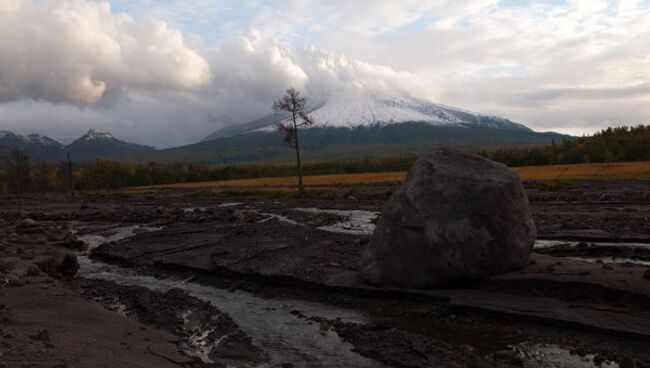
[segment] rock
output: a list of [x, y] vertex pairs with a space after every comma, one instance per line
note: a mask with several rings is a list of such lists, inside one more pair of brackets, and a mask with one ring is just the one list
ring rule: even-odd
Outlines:
[[14, 276], [9, 279], [9, 285], [12, 286], [23, 286], [27, 284], [27, 283], [23, 278]]
[[24, 276], [28, 277], [32, 276], [36, 276], [40, 274], [40, 272], [38, 268], [34, 265], [33, 264], [29, 266], [25, 272]]
[[3, 273], [7, 273], [15, 269], [15, 264], [14, 262], [0, 261], [0, 272]]
[[650, 280], [650, 269], [647, 269], [643, 274], [643, 278], [647, 280]]
[[49, 257], [36, 263], [37, 267], [43, 272], [53, 277], [57, 277], [70, 278], [74, 277], [79, 269], [79, 264], [77, 258], [74, 254], [67, 253], [63, 255]]
[[77, 258], [75, 254], [66, 253], [61, 262], [61, 273], [64, 278], [73, 278], [79, 270], [80, 266]]
[[49, 333], [47, 329], [41, 328], [36, 335], [30, 336], [31, 339], [39, 341], [49, 341]]
[[361, 261], [362, 277], [374, 285], [415, 288], [425, 288], [465, 280], [477, 280], [500, 273], [521, 269], [526, 266], [536, 236], [536, 232], [525, 192], [517, 175], [505, 166], [478, 156], [446, 148], [436, 148], [419, 158], [409, 171], [406, 180], [387, 202]]
[[85, 250], [87, 248], [86, 244], [82, 241], [78, 239], [73, 235], [68, 233], [62, 242], [63, 246], [68, 249], [79, 251]]
[[19, 224], [20, 227], [25, 228], [33, 227], [37, 225], [36, 221], [30, 218], [26, 218], [22, 220], [21, 220]]

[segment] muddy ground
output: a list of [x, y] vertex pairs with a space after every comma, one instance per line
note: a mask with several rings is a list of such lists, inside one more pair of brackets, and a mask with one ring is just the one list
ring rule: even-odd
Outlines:
[[[152, 366], [311, 367], [616, 367], [650, 367], [650, 181], [627, 182], [586, 182], [550, 187], [537, 182], [526, 184], [540, 240], [527, 268], [473, 285], [453, 285], [437, 290], [385, 290], [365, 284], [357, 275], [359, 259], [384, 200], [374, 195], [364, 195], [363, 188], [340, 190], [350, 194], [309, 198], [200, 196], [180, 190], [146, 195], [85, 196], [75, 199], [34, 196], [0, 198], [0, 367], [148, 367]], [[76, 255], [81, 270], [70, 278], [60, 262], [67, 253]], [[367, 193], [387, 193], [394, 188], [373, 186]]]

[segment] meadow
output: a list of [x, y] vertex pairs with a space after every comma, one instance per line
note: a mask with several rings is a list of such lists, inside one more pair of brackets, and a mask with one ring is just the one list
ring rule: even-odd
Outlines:
[[[513, 168], [523, 181], [594, 180], [625, 180], [650, 179], [650, 161], [638, 162], [602, 163], [518, 167]], [[297, 185], [297, 177], [293, 176], [212, 181], [145, 186], [130, 188], [123, 190], [132, 193], [141, 193], [166, 189], [217, 190], [254, 190], [275, 191], [290, 190]], [[404, 180], [406, 172], [395, 172], [366, 173], [352, 174], [316, 175], [304, 177], [305, 186], [314, 190], [325, 190], [332, 187], [380, 184], [395, 184]]]

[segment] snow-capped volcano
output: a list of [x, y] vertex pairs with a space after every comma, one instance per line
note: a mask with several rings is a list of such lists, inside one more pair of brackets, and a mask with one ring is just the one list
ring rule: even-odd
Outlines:
[[[400, 156], [414, 156], [440, 145], [469, 150], [498, 148], [511, 146], [549, 144], [554, 140], [561, 141], [570, 137], [551, 132], [539, 133], [506, 118], [471, 112], [462, 109], [446, 106], [410, 96], [372, 93], [337, 93], [324, 100], [309, 99], [305, 108], [316, 124], [300, 131], [301, 154], [307, 161], [356, 160]], [[273, 128], [275, 123], [289, 121], [290, 115], [282, 110], [245, 123], [234, 124], [216, 131], [208, 136], [200, 143], [161, 151], [160, 158], [180, 157], [196, 157], [196, 161], [226, 164], [278, 161], [291, 162], [293, 153], [286, 147], [283, 133]], [[155, 161], [156, 155], [150, 155], [142, 160]]]
[[[457, 108], [442, 105], [409, 96], [392, 96], [367, 93], [343, 93], [334, 95], [323, 101], [309, 101], [307, 110], [315, 122], [314, 128], [348, 128], [376, 126], [385, 126], [406, 123], [424, 123], [431, 126], [464, 127], [475, 127], [532, 132], [529, 128], [505, 118], [475, 113]], [[246, 123], [228, 127], [218, 130], [206, 137], [204, 141], [255, 131], [269, 132], [273, 130], [274, 124], [279, 121], [288, 122], [289, 115], [285, 113], [274, 113]]]
[[320, 127], [349, 127], [393, 124], [418, 122], [441, 126], [446, 125], [473, 125], [503, 129], [526, 130], [531, 130], [520, 124], [515, 123], [505, 118], [474, 113], [433, 103], [412, 97], [392, 97], [369, 94], [335, 96], [323, 104], [311, 110], [310, 115]]

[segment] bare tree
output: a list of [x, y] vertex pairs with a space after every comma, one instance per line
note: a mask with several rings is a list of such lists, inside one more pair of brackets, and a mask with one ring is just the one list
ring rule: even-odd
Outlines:
[[7, 154], [5, 158], [5, 163], [7, 174], [7, 183], [10, 191], [17, 193], [22, 193], [29, 190], [31, 185], [30, 175], [31, 165], [30, 157], [22, 150], [18, 148], [12, 148]]
[[35, 166], [34, 173], [34, 186], [37, 192], [46, 192], [51, 189], [50, 176], [52, 171], [50, 165], [45, 162], [42, 162]]
[[299, 192], [303, 194], [304, 190], [302, 171], [300, 152], [299, 133], [299, 128], [315, 124], [312, 119], [305, 111], [307, 99], [301, 96], [299, 91], [293, 88], [289, 88], [279, 100], [274, 102], [273, 108], [275, 112], [284, 111], [291, 113], [291, 120], [287, 123], [283, 122], [279, 122], [275, 124], [276, 129], [285, 133], [284, 142], [295, 151], [299, 179], [298, 188]]
[[73, 164], [70, 158], [70, 154], [68, 152], [66, 157], [67, 161], [66, 167], [68, 190], [69, 190], [70, 200], [74, 200], [74, 179]]

